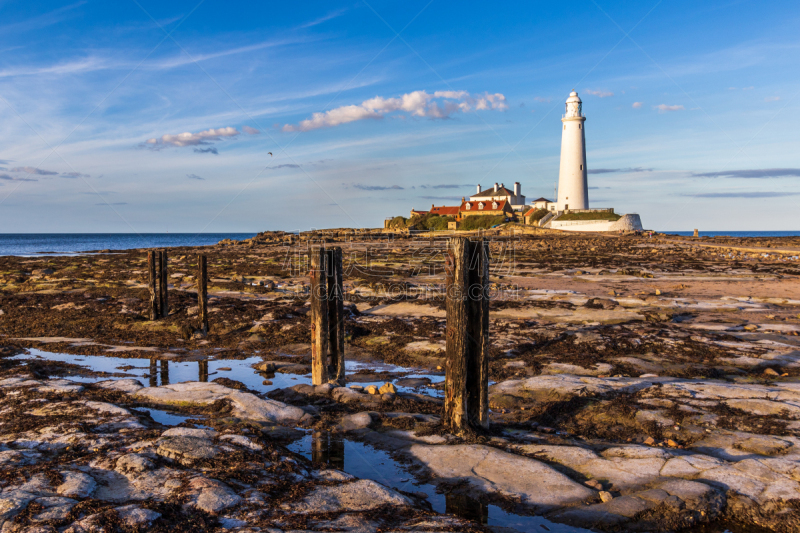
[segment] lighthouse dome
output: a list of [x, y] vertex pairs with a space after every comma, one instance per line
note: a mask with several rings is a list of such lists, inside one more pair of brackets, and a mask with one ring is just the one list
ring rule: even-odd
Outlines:
[[566, 101], [566, 103], [582, 103], [582, 102], [578, 95], [576, 91], [572, 91], [569, 96], [569, 97]]

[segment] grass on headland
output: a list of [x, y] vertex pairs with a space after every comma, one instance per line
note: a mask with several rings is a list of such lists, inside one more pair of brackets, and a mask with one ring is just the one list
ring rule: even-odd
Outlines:
[[616, 221], [620, 219], [621, 215], [609, 212], [580, 212], [578, 213], [566, 213], [557, 219], [559, 222], [564, 221], [588, 220], [609, 221]]
[[501, 215], [499, 216], [471, 216], [463, 218], [459, 226], [459, 230], [469, 231], [483, 229], [488, 229], [496, 225], [504, 223], [507, 218]]

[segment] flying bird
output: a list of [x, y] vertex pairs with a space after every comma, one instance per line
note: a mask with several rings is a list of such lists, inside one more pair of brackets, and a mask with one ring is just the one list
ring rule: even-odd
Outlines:
[[268, 152], [271, 157], [273, 155], [272, 152]]

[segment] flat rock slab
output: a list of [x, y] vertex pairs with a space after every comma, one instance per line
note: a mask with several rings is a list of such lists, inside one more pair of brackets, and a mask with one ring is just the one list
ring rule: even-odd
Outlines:
[[144, 388], [135, 393], [134, 396], [154, 403], [174, 406], [189, 405], [206, 405], [221, 400], [229, 400], [233, 406], [233, 415], [242, 418], [258, 421], [286, 424], [293, 424], [298, 422], [305, 414], [303, 410], [297, 407], [289, 406], [281, 402], [269, 399], [262, 399], [252, 394], [225, 387], [217, 383], [191, 382], [185, 382], [165, 386]]
[[335, 486], [322, 486], [315, 489], [302, 500], [284, 505], [284, 509], [299, 513], [319, 513], [343, 511], [365, 511], [375, 509], [384, 505], [397, 506], [412, 506], [412, 502], [409, 498], [372, 480], [360, 480], [351, 483], [347, 483]]
[[490, 394], [508, 394], [524, 398], [551, 401], [568, 398], [580, 394], [602, 394], [614, 391], [627, 392], [634, 392], [651, 387], [655, 383], [664, 383], [676, 380], [672, 378], [604, 378], [566, 374], [558, 375], [542, 375], [520, 380], [509, 380], [490, 386]]
[[158, 455], [184, 463], [188, 464], [201, 459], [211, 459], [217, 455], [220, 451], [219, 447], [214, 446], [211, 441], [201, 438], [180, 436], [161, 439], [160, 445], [157, 451]]
[[430, 470], [439, 478], [446, 480], [467, 480], [473, 488], [488, 494], [499, 494], [519, 499], [526, 504], [540, 509], [544, 509], [576, 503], [594, 496], [595, 492], [571, 479], [541, 462], [482, 445], [465, 445], [443, 446], [413, 445], [408, 448], [408, 453]]

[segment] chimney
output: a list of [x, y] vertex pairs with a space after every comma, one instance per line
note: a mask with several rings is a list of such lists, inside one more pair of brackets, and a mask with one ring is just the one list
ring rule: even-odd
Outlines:
[[477, 190], [476, 194], [480, 194], [481, 192], [481, 186], [479, 183], [477, 186]]
[[462, 197], [462, 203], [466, 202], [465, 201], [465, 197]]
[[514, 194], [517, 198], [518, 197], [520, 196], [521, 188], [520, 182], [515, 182], [514, 185]]
[[498, 192], [499, 187], [497, 182], [495, 182], [494, 185], [494, 191], [495, 193]]

